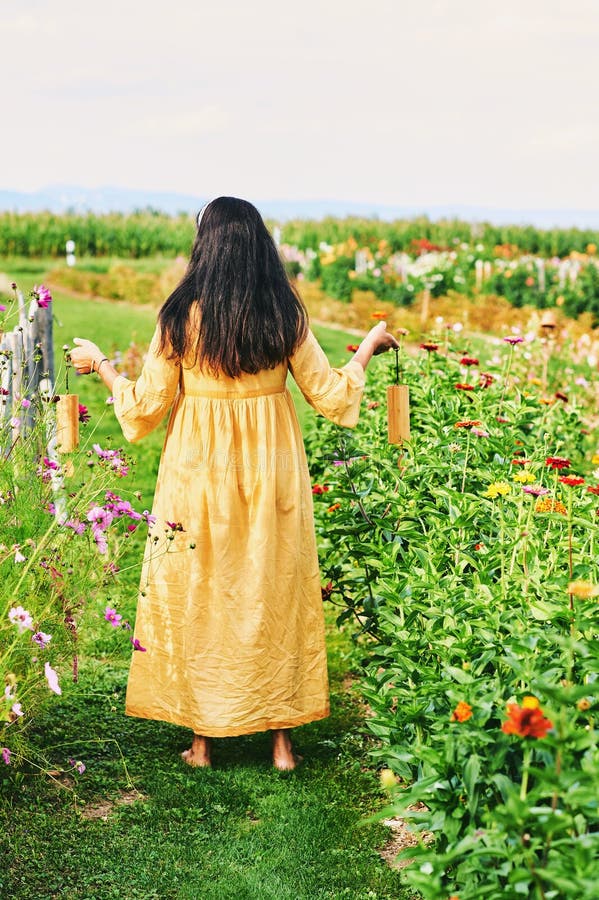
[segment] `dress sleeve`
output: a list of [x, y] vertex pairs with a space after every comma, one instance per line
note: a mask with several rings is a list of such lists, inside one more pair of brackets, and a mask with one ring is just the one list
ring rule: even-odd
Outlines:
[[119, 374], [113, 384], [114, 410], [126, 439], [131, 442], [136, 442], [153, 430], [165, 416], [173, 401], [179, 385], [180, 367], [178, 362], [168, 359], [168, 354], [158, 355], [160, 335], [158, 327], [152, 339], [140, 376], [135, 382]]
[[340, 369], [331, 367], [325, 354], [311, 331], [289, 360], [289, 368], [304, 397], [318, 412], [337, 424], [347, 427], [354, 427], [358, 420], [365, 379], [364, 369], [359, 363], [352, 360]]

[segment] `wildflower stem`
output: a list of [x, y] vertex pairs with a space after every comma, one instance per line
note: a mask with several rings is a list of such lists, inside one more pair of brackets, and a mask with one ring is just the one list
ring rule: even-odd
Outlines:
[[461, 487], [461, 493], [464, 493], [465, 488], [467, 468], [469, 457], [471, 438], [471, 432], [469, 428], [467, 431], [466, 447], [464, 460], [462, 480]]
[[[572, 491], [570, 488], [568, 491], [568, 554], [569, 574], [569, 579], [571, 583], [573, 579], [573, 536], [572, 513]], [[574, 611], [574, 596], [572, 592], [569, 592], [569, 607], [572, 612]]]
[[522, 772], [522, 776], [519, 796], [521, 801], [525, 801], [526, 799], [528, 789], [529, 773], [531, 757], [531, 746], [525, 746], [523, 755]]

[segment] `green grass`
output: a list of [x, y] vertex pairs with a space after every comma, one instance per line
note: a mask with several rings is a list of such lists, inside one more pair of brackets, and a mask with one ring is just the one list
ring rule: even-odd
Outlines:
[[[82, 776], [54, 778], [37, 773], [33, 764], [23, 776], [4, 777], [0, 817], [0, 895], [22, 900], [132, 898], [202, 898], [206, 900], [316, 900], [320, 898], [408, 898], [399, 874], [382, 863], [377, 851], [388, 837], [384, 826], [363, 824], [364, 817], [384, 803], [376, 774], [370, 766], [363, 708], [345, 682], [350, 654], [349, 639], [328, 619], [332, 714], [328, 719], [295, 730], [295, 744], [306, 760], [296, 772], [282, 775], [271, 770], [268, 734], [215, 741], [213, 771], [190, 770], [178, 756], [189, 743], [191, 733], [171, 725], [128, 718], [123, 711], [130, 650], [126, 632], [108, 628], [101, 615], [108, 598], [133, 622], [142, 537], [132, 536], [125, 557], [125, 567], [115, 587], [103, 588], [90, 603], [81, 629], [79, 685], [63, 682], [63, 697], [53, 698], [30, 734], [40, 764], [60, 772], [72, 756], [88, 767]], [[91, 337], [105, 348], [124, 347], [132, 339], [146, 344], [152, 332], [156, 311], [125, 305], [71, 299], [57, 292], [54, 309], [56, 346], [77, 336]], [[89, 407], [93, 419], [83, 432], [83, 441], [125, 445], [102, 387], [95, 377], [75, 381], [82, 402]], [[117, 484], [120, 491], [142, 490], [143, 504], [149, 507], [163, 433], [163, 427], [129, 451], [136, 461], [131, 478]], [[346, 343], [356, 339], [337, 331], [314, 329], [333, 363], [347, 360]], [[304, 404], [301, 415], [305, 419], [314, 413]]]

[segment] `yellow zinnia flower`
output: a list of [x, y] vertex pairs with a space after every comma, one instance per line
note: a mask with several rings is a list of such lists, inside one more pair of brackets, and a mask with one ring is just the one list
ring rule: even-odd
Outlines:
[[504, 482], [496, 482], [489, 485], [489, 486], [483, 496], [490, 497], [488, 498], [494, 499], [499, 496], [504, 496], [510, 493], [510, 485]]
[[568, 593], [583, 599], [594, 597], [599, 595], [599, 587], [588, 582], [579, 580], [568, 583]]
[[513, 481], [521, 484], [532, 483], [535, 481], [535, 475], [531, 473], [527, 472], [521, 472], [513, 475]]

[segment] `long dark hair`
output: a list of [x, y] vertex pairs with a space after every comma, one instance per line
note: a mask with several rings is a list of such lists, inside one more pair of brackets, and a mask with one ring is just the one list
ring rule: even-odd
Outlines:
[[[275, 367], [290, 356], [307, 331], [308, 319], [306, 310], [289, 280], [276, 247], [257, 209], [247, 201], [231, 197], [219, 197], [208, 204], [202, 212], [188, 267], [182, 280], [162, 306], [159, 315], [161, 330], [160, 352], [168, 352], [171, 358], [191, 360], [216, 376], [221, 372], [232, 377]], [[194, 327], [193, 307], [197, 301], [199, 329]]]

